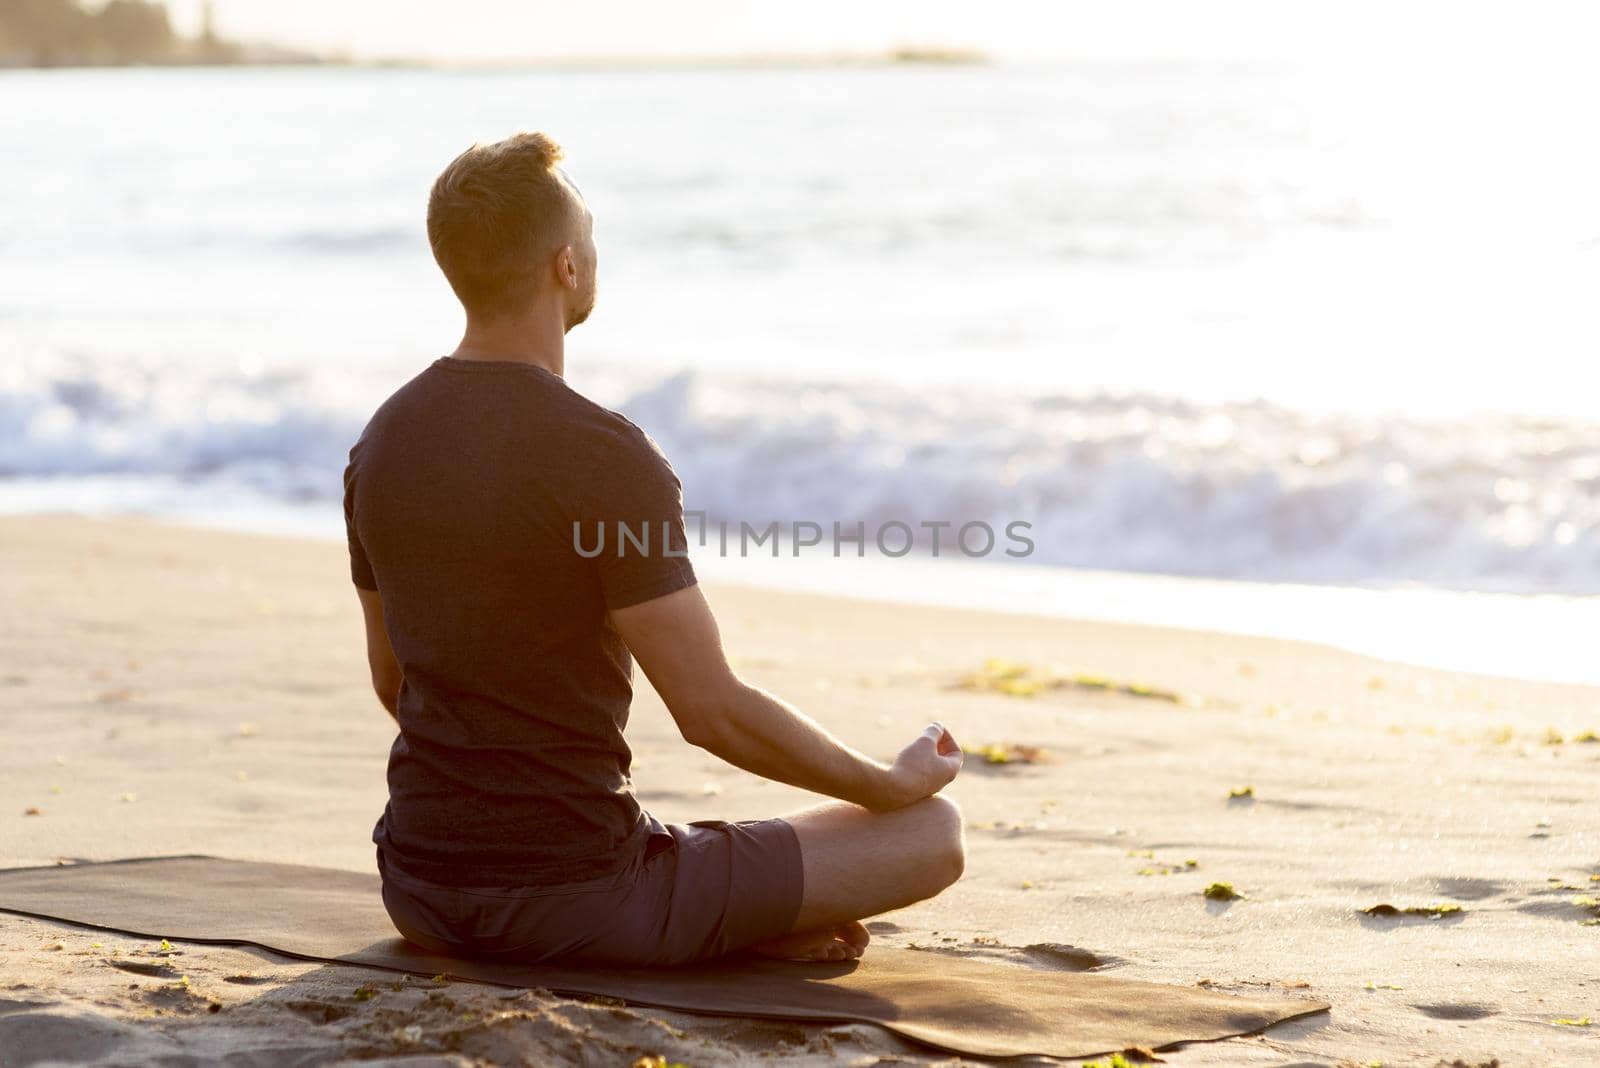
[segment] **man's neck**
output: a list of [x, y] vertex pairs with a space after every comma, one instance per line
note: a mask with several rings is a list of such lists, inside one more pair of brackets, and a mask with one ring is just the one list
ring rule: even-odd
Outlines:
[[461, 341], [451, 356], [455, 359], [523, 363], [542, 368], [559, 376], [564, 375], [564, 331], [560, 329], [558, 316], [542, 316], [481, 322], [469, 319]]

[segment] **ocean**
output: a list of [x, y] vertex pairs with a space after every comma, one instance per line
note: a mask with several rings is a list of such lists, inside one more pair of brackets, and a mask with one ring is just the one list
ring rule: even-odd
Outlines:
[[[344, 456], [376, 402], [456, 342], [460, 313], [429, 258], [422, 221], [430, 179], [462, 147], [526, 128], [552, 133], [597, 218], [601, 291], [593, 319], [568, 336], [568, 380], [646, 427], [676, 464], [689, 506], [718, 522], [908, 523], [917, 537], [911, 557], [835, 567], [826, 560], [703, 560], [703, 571], [811, 588], [1307, 637], [1449, 666], [1600, 682], [1582, 634], [1600, 622], [1600, 316], [1600, 159], [1582, 115], [1599, 75], [1588, 69], [1499, 82], [1472, 66], [1452, 73], [1067, 63], [1043, 64], [464, 70], [325, 68], [0, 72], [0, 512], [130, 513], [337, 537]], [[970, 563], [921, 523], [1029, 523], [1032, 554]]]

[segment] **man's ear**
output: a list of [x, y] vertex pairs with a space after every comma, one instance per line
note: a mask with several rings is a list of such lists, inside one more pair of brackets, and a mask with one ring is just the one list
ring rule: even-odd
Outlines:
[[578, 273], [576, 267], [576, 257], [574, 248], [570, 245], [566, 245], [559, 250], [556, 261], [557, 283], [568, 288], [576, 289], [578, 282]]

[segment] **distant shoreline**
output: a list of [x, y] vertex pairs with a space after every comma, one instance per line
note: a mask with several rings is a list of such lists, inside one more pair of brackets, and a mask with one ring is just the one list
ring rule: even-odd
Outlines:
[[583, 54], [568, 56], [501, 57], [481, 59], [432, 59], [420, 57], [386, 57], [366, 58], [304, 52], [268, 45], [242, 45], [234, 56], [175, 57], [158, 60], [44, 62], [0, 55], [0, 70], [192, 69], [201, 68], [326, 67], [361, 69], [399, 69], [484, 71], [540, 69], [738, 69], [928, 66], [985, 66], [993, 63], [993, 58], [976, 50], [904, 48], [872, 53], [753, 53], [660, 55], [638, 54]]

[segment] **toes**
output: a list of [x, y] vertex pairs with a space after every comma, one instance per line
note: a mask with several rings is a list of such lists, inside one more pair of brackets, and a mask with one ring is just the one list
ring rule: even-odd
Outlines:
[[871, 935], [863, 924], [858, 921], [852, 921], [841, 925], [835, 929], [835, 934], [838, 939], [854, 950], [854, 955], [859, 956], [871, 941]]
[[858, 956], [858, 952], [851, 946], [839, 940], [834, 940], [825, 944], [816, 946], [808, 954], [809, 959], [821, 962], [835, 962], [852, 959]]
[[861, 948], [851, 943], [841, 940], [836, 940], [829, 947], [832, 960], [851, 960], [858, 959], [862, 952]]
[[860, 923], [852, 922], [809, 932], [792, 934], [751, 947], [759, 954], [783, 959], [834, 962], [859, 959], [871, 936]]

